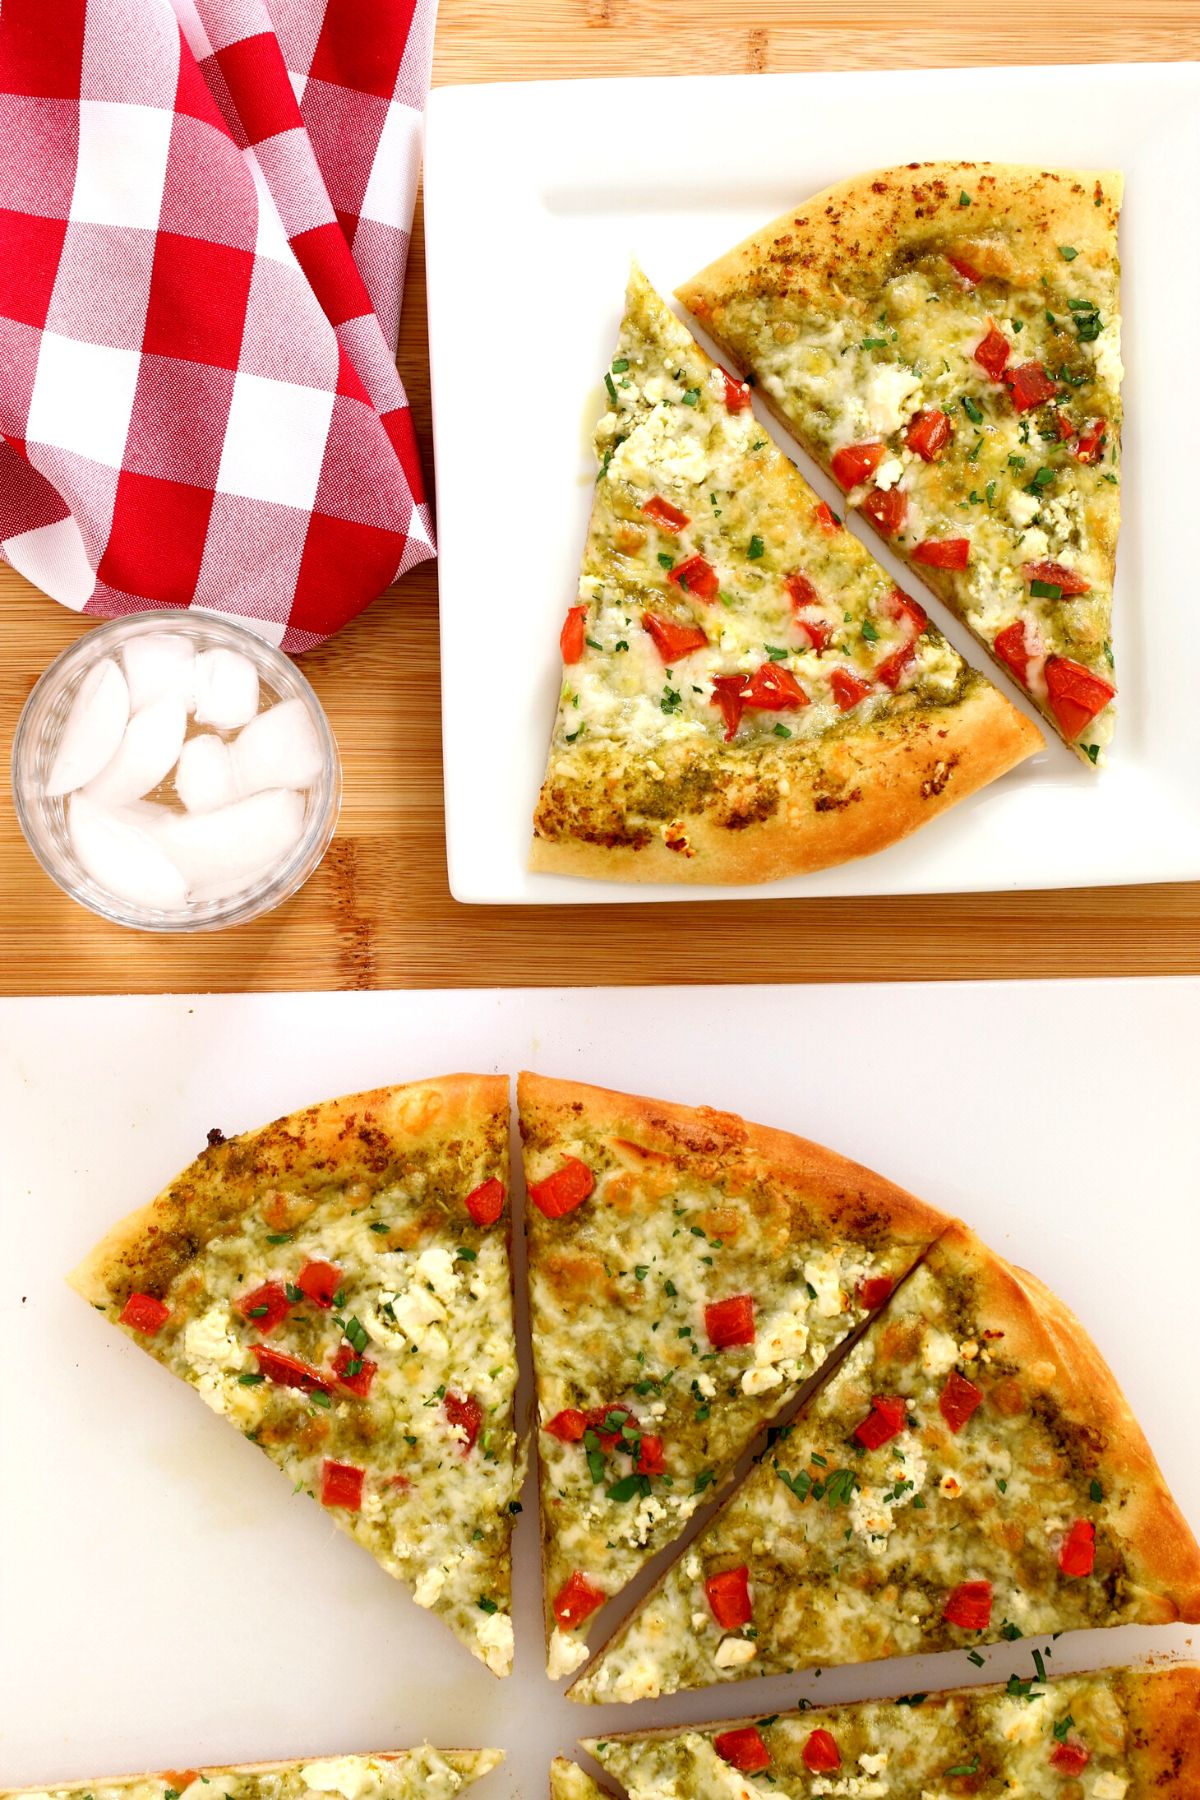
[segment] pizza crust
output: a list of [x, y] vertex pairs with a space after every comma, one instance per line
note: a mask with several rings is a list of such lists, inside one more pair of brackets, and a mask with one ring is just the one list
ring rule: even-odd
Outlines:
[[671, 848], [663, 831], [641, 848], [535, 835], [529, 866], [534, 871], [634, 882], [759, 884], [827, 868], [886, 849], [1009, 770], [1045, 745], [1039, 729], [988, 683], [978, 679], [958, 704], [878, 720], [860, 731], [848, 731], [824, 742], [819, 771], [813, 779], [813, 758], [799, 756], [791, 793], [771, 817], [737, 827], [717, 824], [708, 813], [685, 815], [671, 824], [671, 840], [687, 847]]

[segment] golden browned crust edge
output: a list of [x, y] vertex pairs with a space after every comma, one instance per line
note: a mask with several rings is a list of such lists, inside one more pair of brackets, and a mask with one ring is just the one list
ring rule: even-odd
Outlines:
[[1037, 1381], [1039, 1364], [1047, 1370], [1042, 1385], [1066, 1413], [1103, 1437], [1105, 1466], [1127, 1482], [1127, 1499], [1120, 1512], [1107, 1512], [1106, 1527], [1120, 1536], [1132, 1574], [1143, 1591], [1139, 1597], [1142, 1622], [1200, 1621], [1200, 1547], [1170, 1492], [1149, 1445], [1115, 1377], [1086, 1330], [1061, 1299], [1035, 1277], [1005, 1262], [961, 1222], [955, 1222], [930, 1252], [929, 1263], [960, 1267], [973, 1283], [979, 1301], [981, 1325], [1004, 1330], [1005, 1355], [1012, 1354], [1030, 1380]]
[[[378, 1760], [393, 1760], [427, 1746], [411, 1746], [401, 1749], [315, 1753], [308, 1756], [282, 1760], [236, 1764], [186, 1765], [207, 1776], [227, 1774], [252, 1775], [286, 1772], [335, 1755]], [[53, 1781], [43, 1785], [14, 1788], [0, 1788], [0, 1800], [20, 1800], [21, 1796], [39, 1794], [63, 1788], [103, 1786], [161, 1779], [170, 1771], [151, 1771], [110, 1776], [92, 1776]], [[493, 1748], [474, 1750], [428, 1746], [453, 1766], [470, 1782], [480, 1779], [504, 1761], [505, 1751]]]
[[1045, 746], [1039, 729], [991, 685], [980, 680], [958, 704], [921, 715], [920, 721], [884, 719], [858, 733], [836, 739], [839, 758], [850, 760], [852, 793], [820, 810], [820, 794], [789, 795], [788, 804], [807, 804], [808, 810], [797, 820], [782, 809], [767, 819], [736, 831], [716, 826], [706, 814], [686, 815], [680, 822], [694, 854], [670, 851], [661, 835], [641, 849], [535, 837], [528, 866], [534, 871], [634, 882], [756, 884], [823, 869], [878, 852], [915, 831]]
[[[391, 1159], [439, 1137], [456, 1123], [476, 1126], [508, 1111], [508, 1076], [459, 1074], [361, 1092], [304, 1107], [263, 1127], [211, 1146], [182, 1171], [154, 1200], [121, 1218], [65, 1279], [91, 1305], [104, 1307], [129, 1294], [130, 1279], [150, 1244], [164, 1234], [178, 1232], [185, 1224], [199, 1251], [221, 1223], [245, 1212], [261, 1189], [287, 1171], [294, 1175], [356, 1159], [365, 1153]], [[433, 1117], [429, 1097], [440, 1102]]]

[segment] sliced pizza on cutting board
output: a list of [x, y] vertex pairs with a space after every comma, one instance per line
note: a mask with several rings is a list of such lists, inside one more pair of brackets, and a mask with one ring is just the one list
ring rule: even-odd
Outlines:
[[1110, 1371], [1077, 1320], [1038, 1280], [1011, 1267], [958, 1222], [942, 1235], [812, 1403], [801, 1412], [571, 1690], [577, 1700], [624, 1701], [746, 1677], [928, 1652], [1082, 1628], [1200, 1619], [1200, 1552]]
[[243, 1137], [216, 1141], [151, 1204], [119, 1223], [70, 1277], [77, 1290], [265, 1453], [424, 1606], [436, 1612], [496, 1675], [508, 1674], [512, 1664], [511, 1533], [520, 1475], [513, 1411], [516, 1365], [509, 1253], [507, 1079], [461, 1075], [364, 1093], [312, 1106]]
[[1113, 733], [1115, 684], [1111, 619], [1120, 500], [1121, 381], [1118, 222], [1123, 178], [1112, 172], [1052, 171], [984, 163], [928, 163], [862, 174], [808, 199], [730, 251], [679, 289], [679, 297], [733, 361], [752, 375], [763, 398], [888, 543], [977, 636], [1082, 759], [1097, 764]]
[[748, 389], [713, 363], [636, 268], [618, 344], [605, 378], [610, 403], [595, 432], [600, 468], [578, 590], [560, 633], [563, 676], [545, 780], [536, 809], [531, 868], [630, 881], [759, 882], [835, 864], [891, 845], [1032, 753], [1042, 742], [1034, 726], [966, 663], [805, 482], [756, 421]]
[[438, 1750], [426, 1745], [417, 1749], [373, 1754], [356, 1754], [300, 1761], [163, 1771], [159, 1774], [89, 1780], [37, 1789], [0, 1789], [0, 1800], [185, 1800], [273, 1800], [325, 1800], [334, 1795], [346, 1800], [449, 1800], [498, 1766], [504, 1758], [500, 1750]]
[[1200, 1792], [1200, 1668], [1186, 1665], [1036, 1679], [1011, 1678], [1006, 1686], [987, 1686], [805, 1710], [711, 1727], [589, 1740], [584, 1746], [640, 1800], [754, 1800], [766, 1792], [791, 1800], [818, 1795], [853, 1795], [859, 1800], [930, 1800], [951, 1794], [1023, 1796], [1027, 1800], [1145, 1800], [1169, 1794], [1188, 1800]]
[[526, 1209], [549, 1673], [558, 1678], [583, 1664], [594, 1617], [726, 1482], [742, 1452], [854, 1328], [878, 1308], [949, 1221], [882, 1178], [815, 1144], [706, 1108], [695, 1109], [523, 1073], [518, 1098], [529, 1203]]

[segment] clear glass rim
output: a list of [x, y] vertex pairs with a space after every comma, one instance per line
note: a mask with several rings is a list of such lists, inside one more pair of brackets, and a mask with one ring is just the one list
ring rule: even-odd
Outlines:
[[[313, 687], [294, 660], [263, 637], [223, 615], [200, 608], [161, 608], [117, 616], [86, 632], [56, 656], [39, 677], [21, 709], [13, 737], [10, 771], [15, 814], [26, 843], [41, 868], [61, 890], [99, 917], [129, 929], [174, 934], [223, 929], [258, 918], [291, 897], [315, 872], [332, 840], [340, 812], [342, 786], [340, 756], [327, 715]], [[281, 865], [228, 900], [203, 902], [180, 913], [140, 907], [111, 895], [89, 879], [57, 842], [43, 798], [29, 790], [25, 773], [34, 736], [45, 712], [68, 681], [128, 639], [162, 630], [204, 637], [250, 656], [272, 688], [290, 690], [303, 700], [322, 746], [322, 770], [310, 791], [310, 814], [302, 837]]]

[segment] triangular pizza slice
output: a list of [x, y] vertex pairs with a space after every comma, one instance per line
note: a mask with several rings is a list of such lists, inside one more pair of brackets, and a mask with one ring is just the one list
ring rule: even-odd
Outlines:
[[70, 1277], [77, 1290], [261, 1449], [392, 1575], [405, 1582], [499, 1676], [512, 1669], [511, 1532], [520, 1478], [513, 1413], [516, 1366], [509, 1253], [508, 1085], [505, 1077], [458, 1075], [316, 1104], [246, 1136], [216, 1141], [152, 1203], [119, 1224]]
[[1200, 1552], [1109, 1369], [1074, 1316], [1033, 1277], [1011, 1267], [957, 1222], [936, 1244], [821, 1391], [672, 1567], [571, 1692], [583, 1701], [626, 1700], [758, 1675], [929, 1652], [1070, 1629], [1200, 1619]]
[[315, 1758], [304, 1761], [168, 1770], [158, 1774], [88, 1780], [44, 1788], [0, 1789], [0, 1800], [185, 1800], [273, 1800], [423, 1800], [450, 1800], [503, 1762], [500, 1750], [438, 1750], [426, 1745], [412, 1750]]
[[822, 1795], [853, 1795], [858, 1800], [940, 1800], [951, 1795], [1021, 1796], [1028, 1800], [1154, 1800], [1168, 1793], [1184, 1799], [1200, 1792], [1200, 1667], [1181, 1665], [1030, 1679], [884, 1701], [865, 1701], [707, 1727], [589, 1740], [585, 1746], [639, 1800], [754, 1800], [766, 1793], [790, 1800]]
[[836, 864], [895, 842], [1032, 753], [1041, 743], [1035, 728], [954, 650], [810, 488], [757, 422], [747, 388], [715, 366], [636, 268], [616, 352], [605, 375], [609, 405], [595, 432], [600, 469], [578, 591], [561, 631], [563, 679], [530, 860], [535, 869], [626, 880], [757, 882]]
[[1113, 731], [1115, 686], [1111, 617], [1120, 500], [1121, 360], [1117, 234], [1122, 176], [973, 163], [928, 163], [858, 175], [807, 200], [730, 251], [679, 290], [679, 297], [738, 366], [751, 372], [764, 399], [894, 549], [970, 628], [1083, 759], [1098, 763]]
[[550, 1773], [550, 1800], [610, 1800], [608, 1796], [598, 1783], [577, 1764], [567, 1758], [554, 1758]]
[[519, 1077], [518, 1096], [529, 1202], [526, 1208], [549, 1672], [560, 1677], [584, 1663], [594, 1615], [717, 1494], [756, 1435], [903, 1277], [948, 1220], [884, 1179], [815, 1144], [708, 1108], [695, 1109], [528, 1074]]

